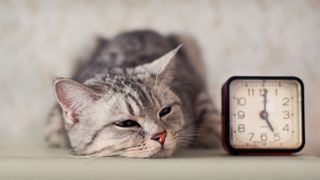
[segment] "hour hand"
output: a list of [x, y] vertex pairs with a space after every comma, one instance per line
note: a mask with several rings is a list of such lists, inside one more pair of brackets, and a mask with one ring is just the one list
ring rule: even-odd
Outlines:
[[261, 111], [260, 114], [260, 118], [264, 120], [266, 120], [268, 126], [272, 132], [274, 131], [273, 127], [270, 122], [268, 116], [269, 116], [267, 111]]

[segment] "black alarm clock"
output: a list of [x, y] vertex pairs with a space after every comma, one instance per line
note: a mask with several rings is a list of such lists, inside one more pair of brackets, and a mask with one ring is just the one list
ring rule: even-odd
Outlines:
[[232, 154], [290, 154], [300, 151], [304, 147], [305, 141], [304, 114], [304, 86], [302, 80], [296, 77], [251, 76], [233, 76], [226, 81], [222, 88], [222, 131], [223, 143], [226, 150]]

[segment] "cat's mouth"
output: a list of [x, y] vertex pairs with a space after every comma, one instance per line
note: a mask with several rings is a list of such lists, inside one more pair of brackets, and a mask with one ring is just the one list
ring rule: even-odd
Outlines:
[[149, 156], [152, 158], [165, 158], [171, 156], [174, 152], [176, 148], [176, 145], [173, 140], [169, 137], [163, 145], [157, 144], [159, 145], [155, 147], [153, 155]]

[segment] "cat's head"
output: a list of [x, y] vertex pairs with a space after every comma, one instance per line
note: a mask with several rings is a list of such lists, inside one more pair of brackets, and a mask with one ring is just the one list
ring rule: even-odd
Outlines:
[[170, 85], [173, 79], [172, 75], [174, 63], [174, 54], [178, 51], [178, 47], [160, 58], [151, 63], [142, 65], [132, 69], [118, 70], [103, 74], [98, 75], [82, 84], [69, 79], [60, 79], [56, 80], [54, 86], [57, 99], [63, 110], [65, 119], [65, 125], [71, 146], [74, 152], [79, 155], [106, 156], [112, 156], [117, 155], [131, 157], [166, 157], [170, 156], [181, 142], [185, 142], [188, 138], [186, 133], [184, 117], [179, 97], [171, 90]]

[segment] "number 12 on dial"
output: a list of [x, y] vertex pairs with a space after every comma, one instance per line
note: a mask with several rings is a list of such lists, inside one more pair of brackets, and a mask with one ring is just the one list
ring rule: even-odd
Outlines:
[[233, 76], [224, 85], [222, 89], [222, 104], [223, 126], [223, 142], [226, 148], [229, 152], [234, 154], [249, 153], [292, 153], [300, 151], [303, 148], [305, 139], [304, 134], [304, 89], [302, 81], [296, 77], [268, 77], [252, 76], [248, 77], [240, 76]]

